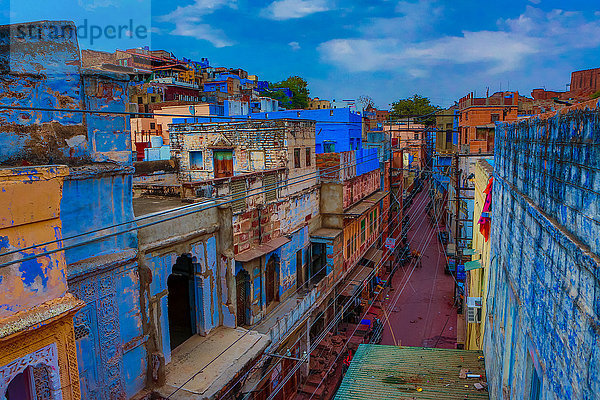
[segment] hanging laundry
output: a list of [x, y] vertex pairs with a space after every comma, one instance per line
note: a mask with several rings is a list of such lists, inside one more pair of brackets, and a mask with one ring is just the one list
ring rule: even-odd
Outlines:
[[480, 232], [484, 237], [486, 243], [489, 239], [491, 227], [491, 218], [490, 213], [492, 198], [493, 177], [490, 177], [488, 184], [486, 188], [483, 193], [486, 194], [485, 200], [481, 215], [478, 221]]

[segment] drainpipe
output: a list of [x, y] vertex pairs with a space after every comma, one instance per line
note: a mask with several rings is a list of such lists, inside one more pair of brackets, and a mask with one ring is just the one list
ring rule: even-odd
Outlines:
[[257, 207], [258, 215], [258, 232], [259, 244], [262, 244], [262, 232], [261, 221], [262, 215], [261, 213], [262, 205], [258, 205]]

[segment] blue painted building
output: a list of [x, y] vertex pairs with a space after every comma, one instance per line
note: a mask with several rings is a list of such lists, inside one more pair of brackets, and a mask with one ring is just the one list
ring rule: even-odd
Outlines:
[[587, 104], [595, 110], [573, 110], [543, 119], [535, 118], [512, 124], [503, 123], [496, 126], [494, 183], [492, 201], [491, 260], [484, 347], [490, 398], [531, 399], [597, 399], [600, 392], [600, 110], [595, 101]]
[[[0, 111], [0, 119], [5, 131], [0, 137], [0, 162], [6, 166], [27, 163], [35, 165], [54, 163], [69, 165], [69, 174], [65, 177], [61, 207], [62, 234], [65, 238], [133, 219], [131, 142], [128, 117], [100, 114], [35, 111]], [[137, 237], [134, 231], [99, 240], [100, 233], [64, 241], [68, 283], [71, 293], [87, 304], [74, 317], [81, 392], [83, 399], [105, 399], [131, 397], [144, 387], [146, 378], [146, 354], [139, 295], [139, 279], [137, 267]], [[10, 51], [3, 54], [4, 63], [11, 71], [2, 82], [0, 104], [28, 107], [47, 107], [118, 111], [125, 111], [128, 100], [128, 76], [81, 69], [76, 37], [56, 35], [56, 29], [75, 32], [75, 27], [71, 22], [38, 22], [39, 35], [19, 37], [4, 35], [4, 40], [10, 40]], [[68, 246], [92, 239], [92, 243], [72, 248]], [[115, 232], [113, 228], [102, 233]]]
[[[292, 110], [269, 112], [253, 113], [249, 115], [228, 115], [235, 119], [287, 119], [312, 120], [316, 121], [316, 131], [315, 150], [317, 154], [324, 153], [342, 152], [354, 150], [358, 150], [363, 148], [362, 136], [362, 118], [360, 113], [347, 108], [339, 108], [337, 109], [299, 110]], [[193, 118], [174, 118], [172, 123], [192, 123], [219, 122], [222, 120], [214, 119], [207, 117], [197, 117]]]

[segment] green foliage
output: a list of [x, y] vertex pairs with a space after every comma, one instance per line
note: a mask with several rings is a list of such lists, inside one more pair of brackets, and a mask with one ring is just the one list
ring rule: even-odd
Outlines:
[[[309, 94], [310, 94], [307, 81], [298, 76], [291, 76], [285, 80], [275, 83], [269, 83], [269, 90], [264, 92], [265, 97], [266, 96], [280, 101], [282, 107], [289, 109], [306, 109], [309, 104]], [[292, 96], [291, 98], [285, 95], [283, 91], [274, 90], [278, 88], [288, 88], [292, 91]]]
[[595, 99], [600, 98], [600, 90], [598, 90], [598, 91], [591, 95], [591, 99]]
[[[415, 94], [414, 96], [405, 99], [401, 99], [393, 103], [392, 104], [392, 116], [395, 118], [401, 118], [422, 116], [432, 114], [442, 109], [441, 108], [431, 104], [429, 98]], [[435, 123], [435, 116], [418, 119], [415, 121], [430, 125]]]

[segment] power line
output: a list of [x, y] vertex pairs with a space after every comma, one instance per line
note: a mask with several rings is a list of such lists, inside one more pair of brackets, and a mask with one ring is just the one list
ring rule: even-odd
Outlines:
[[[369, 279], [372, 279], [371, 274], [374, 277], [377, 272], [377, 270], [382, 264], [383, 266], [383, 262], [381, 262], [381, 263], [377, 265], [369, 275], [362, 280], [361, 284], [362, 284]], [[343, 315], [347, 308], [346, 306], [352, 301], [354, 296], [352, 296], [349, 302], [347, 302], [340, 312], [341, 313], [336, 313], [335, 319], [331, 321], [333, 322], [338, 322], [335, 320], [339, 320], [338, 315]], [[266, 375], [272, 371], [276, 366], [275, 364], [265, 375]], [[249, 394], [250, 393], [254, 391], [253, 390], [257, 387], [258, 383], [250, 390]], [[337, 299], [340, 295], [341, 293], [336, 296], [336, 297], [332, 303], [333, 305]], [[312, 353], [312, 352], [316, 346], [313, 346], [308, 353], [308, 354]], [[304, 358], [302, 361], [298, 362], [297, 366], [298, 365], [299, 365], [304, 362], [305, 362]], [[328, 328], [323, 331], [323, 333], [327, 332], [332, 328]], [[319, 344], [323, 339], [322, 337], [319, 341], [317, 338], [317, 344]], [[394, 231], [398, 229], [398, 226], [395, 226], [393, 230]], [[421, 219], [419, 226], [422, 224], [424, 219]], [[400, 213], [396, 216], [397, 220], [400, 216]], [[325, 310], [329, 308], [332, 305], [330, 305], [325, 308]], [[388, 256], [388, 260], [391, 256], [391, 252]], [[388, 208], [389, 210], [391, 207], [391, 203]], [[424, 200], [423, 198], [422, 203], [424, 203], [425, 199]], [[397, 264], [394, 270], [395, 271], [397, 267]], [[284, 386], [285, 382], [281, 384]], [[417, 222], [413, 222], [414, 225]], [[323, 334], [319, 336], [319, 337], [323, 336]], [[423, 208], [423, 212], [425, 211]], [[294, 372], [292, 374], [296, 372], [294, 370]]]
[[[249, 328], [247, 332], [235, 341], [220, 353], [216, 356], [207, 364], [199, 370], [187, 380], [182, 384], [173, 392], [166, 398], [168, 399], [174, 394], [180, 390], [188, 383], [192, 380], [200, 373], [203, 371], [230, 348], [253, 329], [261, 323], [256, 323]], [[382, 212], [379, 217], [379, 219], [383, 219], [384, 213]], [[280, 307], [284, 303], [280, 303], [276, 308]], [[384, 232], [382, 231], [377, 238], [379, 238]], [[391, 207], [391, 203], [388, 207], [388, 211]], [[307, 316], [310, 310], [305, 312]], [[353, 238], [353, 240], [358, 240], [358, 236], [357, 238]], [[279, 343], [283, 340], [280, 338]], [[245, 377], [249, 372], [244, 375]], [[335, 299], [340, 296], [338, 295]], [[350, 284], [348, 282], [348, 287]], [[311, 309], [314, 307], [312, 305]], [[326, 309], [330, 307], [328, 306]]]
[[[68, 241], [80, 237], [106, 230], [126, 225], [147, 219], [188, 209], [197, 207], [203, 204], [219, 201], [234, 196], [230, 194], [208, 200], [203, 203], [192, 204], [141, 216], [131, 220], [92, 230], [70, 236], [65, 238], [57, 239], [5, 252], [0, 255], [4, 256], [29, 250], [55, 243]], [[278, 183], [287, 182], [304, 177], [316, 174], [315, 179], [322, 174], [328, 174], [341, 171], [341, 169], [350, 167], [370, 161], [375, 161], [376, 156], [370, 156], [361, 161], [339, 169], [335, 171], [335, 166], [321, 170], [317, 169], [312, 172], [283, 180]], [[302, 181], [291, 183], [273, 188], [269, 188], [269, 191], [280, 189], [286, 186], [290, 186], [302, 182]], [[261, 192], [234, 199], [237, 200], [245, 199], [265, 192]], [[264, 185], [258, 188], [248, 190], [253, 191], [266, 187]], [[156, 223], [168, 221], [162, 220]], [[180, 217], [176, 215], [174, 218]], [[197, 211], [204, 211], [204, 209]]]
[[[222, 202], [218, 202], [219, 199], [209, 201], [212, 205], [196, 210], [190, 211], [170, 217], [134, 227], [117, 232], [110, 233], [93, 238], [86, 241], [76, 243], [51, 250], [49, 250], [19, 259], [11, 260], [0, 264], [0, 268], [26, 261], [35, 259], [42, 256], [53, 254], [58, 252], [92, 243], [111, 237], [118, 236], [122, 234], [130, 232], [175, 219], [222, 205], [231, 203], [288, 186], [297, 184], [309, 180], [316, 179], [316, 177], [311, 177], [292, 183], [287, 183], [284, 185], [273, 188], [269, 188], [260, 192], [229, 200]], [[150, 215], [149, 217], [154, 217], [168, 213], [169, 210]], [[135, 220], [122, 223], [122, 225], [135, 222]], [[12, 254], [23, 251], [20, 249], [15, 251], [11, 251]], [[370, 161], [367, 156], [367, 160], [363, 159], [360, 163], [362, 163]], [[348, 165], [338, 169], [338, 171], [348, 168]], [[378, 159], [378, 155], [374, 155], [371, 160]], [[57, 239], [49, 243], [54, 243], [62, 241]], [[349, 165], [351, 166], [360, 164], [359, 162]], [[109, 228], [103, 228], [99, 230], [111, 229]], [[314, 172], [319, 174], [319, 169]], [[266, 187], [263, 184], [262, 188]], [[40, 245], [35, 245], [36, 248]], [[5, 254], [0, 254], [1, 257]]]

